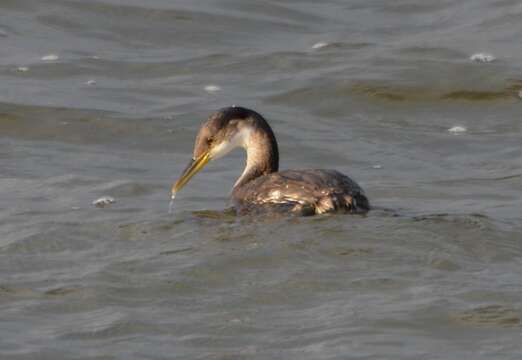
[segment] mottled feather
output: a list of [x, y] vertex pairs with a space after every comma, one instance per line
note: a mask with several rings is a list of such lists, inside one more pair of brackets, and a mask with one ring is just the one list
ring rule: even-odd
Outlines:
[[333, 212], [365, 212], [369, 210], [369, 202], [360, 186], [347, 176], [335, 170], [308, 169], [304, 170], [287, 170], [258, 177], [239, 187], [234, 188], [232, 195], [235, 206], [240, 213], [252, 212], [253, 207], [266, 207], [275, 206], [285, 211], [291, 211], [304, 215], [319, 214]]

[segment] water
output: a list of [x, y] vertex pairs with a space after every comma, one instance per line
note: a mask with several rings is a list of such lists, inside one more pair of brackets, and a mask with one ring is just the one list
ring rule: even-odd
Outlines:
[[[522, 318], [522, 160], [521, 135], [522, 6], [516, 1], [368, 1], [282, 2], [134, 0], [2, 0], [0, 4], [0, 348], [1, 359], [348, 359], [520, 359]], [[242, 171], [244, 155], [239, 151], [208, 165], [177, 197], [168, 215], [169, 188], [191, 157], [194, 135], [201, 121], [218, 108], [234, 104], [250, 107], [267, 116], [280, 142], [281, 168], [335, 168], [352, 176], [365, 188], [376, 210], [365, 216], [322, 216], [307, 218], [237, 218], [225, 210], [231, 186]], [[104, 196], [116, 201], [100, 209], [91, 203]], [[475, 54], [490, 54], [496, 60], [485, 62], [469, 60]]]

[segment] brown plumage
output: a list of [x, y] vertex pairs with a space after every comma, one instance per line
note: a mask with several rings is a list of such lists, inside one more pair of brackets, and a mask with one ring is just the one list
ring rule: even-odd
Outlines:
[[333, 212], [364, 212], [369, 210], [369, 203], [362, 189], [350, 178], [335, 170], [307, 169], [303, 170], [288, 170], [264, 175], [252, 180], [241, 186], [234, 187], [232, 197], [237, 209], [242, 213], [264, 209], [268, 211], [272, 207], [299, 213], [303, 215], [309, 215]]
[[172, 190], [172, 198], [190, 178], [210, 160], [223, 156], [236, 147], [243, 147], [247, 153], [247, 160], [245, 170], [233, 187], [232, 198], [236, 210], [241, 214], [253, 212], [282, 211], [305, 215], [321, 214], [331, 212], [346, 212], [355, 213], [369, 211], [369, 202], [360, 186], [347, 176], [335, 170], [308, 169], [304, 170], [289, 170], [278, 172], [279, 153], [274, 133], [264, 118], [254, 111], [239, 107], [227, 107], [214, 114], [202, 125], [196, 138], [193, 159]]

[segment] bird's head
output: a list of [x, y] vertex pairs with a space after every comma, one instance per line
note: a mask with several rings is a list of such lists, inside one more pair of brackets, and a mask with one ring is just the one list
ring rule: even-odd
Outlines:
[[171, 196], [174, 200], [176, 193], [184, 187], [196, 173], [200, 171], [209, 161], [222, 157], [235, 148], [240, 147], [247, 148], [250, 136], [256, 125], [256, 120], [260, 115], [251, 110], [239, 107], [230, 107], [220, 110], [212, 115], [202, 124], [196, 137], [192, 159], [179, 178], [173, 185], [171, 191]]

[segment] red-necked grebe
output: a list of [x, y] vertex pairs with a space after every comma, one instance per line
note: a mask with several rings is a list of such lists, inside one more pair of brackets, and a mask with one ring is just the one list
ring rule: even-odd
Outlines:
[[209, 117], [201, 127], [196, 137], [192, 160], [181, 176], [172, 187], [171, 198], [174, 199], [178, 191], [200, 170], [211, 160], [218, 159], [237, 147], [246, 149], [247, 157], [245, 169], [233, 187], [232, 198], [235, 209], [240, 214], [256, 211], [277, 210], [306, 215], [320, 214], [331, 212], [344, 212], [357, 213], [369, 211], [369, 202], [360, 186], [347, 176], [335, 170], [325, 170], [315, 169], [278, 171], [279, 156], [277, 143], [273, 131], [261, 115], [252, 110], [235, 106], [222, 109]]

